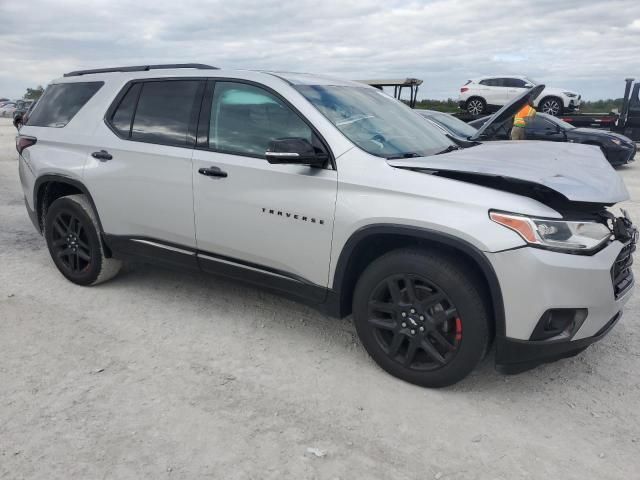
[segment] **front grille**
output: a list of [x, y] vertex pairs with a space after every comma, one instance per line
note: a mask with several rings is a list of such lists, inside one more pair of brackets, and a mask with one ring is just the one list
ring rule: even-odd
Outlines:
[[613, 285], [615, 297], [617, 300], [633, 283], [633, 273], [631, 267], [633, 263], [633, 253], [635, 252], [636, 248], [635, 244], [631, 242], [624, 246], [620, 252], [613, 265], [611, 271]]

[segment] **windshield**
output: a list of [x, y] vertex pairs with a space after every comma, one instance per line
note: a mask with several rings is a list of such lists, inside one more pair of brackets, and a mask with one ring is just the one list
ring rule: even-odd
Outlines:
[[378, 90], [366, 87], [314, 85], [293, 85], [297, 90], [340, 130], [347, 138], [364, 151], [377, 156], [387, 158], [420, 157], [440, 153], [451, 147], [455, 147], [455, 143], [436, 127], [422, 120], [409, 107]]
[[456, 136], [466, 139], [474, 135], [477, 131], [477, 129], [461, 120], [451, 115], [443, 113], [420, 113], [425, 117], [439, 124]]

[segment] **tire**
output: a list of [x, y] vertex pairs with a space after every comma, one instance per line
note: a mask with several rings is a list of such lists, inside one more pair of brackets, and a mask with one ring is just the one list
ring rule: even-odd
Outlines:
[[539, 103], [539, 110], [544, 113], [554, 116], [562, 115], [564, 108], [563, 102], [560, 98], [554, 97], [547, 97]]
[[463, 263], [442, 252], [413, 249], [403, 249], [390, 252], [371, 263], [358, 280], [353, 297], [353, 314], [356, 330], [366, 350], [378, 365], [392, 375], [408, 382], [425, 387], [442, 387], [454, 384], [468, 375], [479, 363], [487, 352], [490, 341], [489, 315], [484, 301], [479, 281]]
[[85, 195], [71, 195], [56, 199], [47, 210], [44, 223], [44, 234], [51, 257], [58, 270], [69, 280], [76, 284], [86, 286], [99, 284], [113, 278], [121, 268], [121, 261], [106, 257], [95, 212]]
[[485, 100], [479, 97], [473, 97], [468, 99], [466, 103], [465, 107], [468, 113], [472, 115], [480, 115], [487, 110], [487, 105]]

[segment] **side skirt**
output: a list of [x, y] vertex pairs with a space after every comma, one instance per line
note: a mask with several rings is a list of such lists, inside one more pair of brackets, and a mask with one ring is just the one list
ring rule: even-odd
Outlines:
[[133, 237], [103, 234], [103, 240], [107, 247], [111, 250], [113, 257], [125, 260], [136, 260], [165, 266], [196, 270], [249, 283], [312, 306], [328, 313], [333, 309], [326, 302], [329, 292], [327, 288], [314, 284], [294, 275], [267, 267], [179, 245], [172, 244], [144, 237]]

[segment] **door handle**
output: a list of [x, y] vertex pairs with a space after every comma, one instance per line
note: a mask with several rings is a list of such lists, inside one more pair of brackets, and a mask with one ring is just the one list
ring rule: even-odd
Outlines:
[[111, 154], [110, 154], [105, 150], [99, 150], [101, 151], [93, 152], [91, 155], [92, 157], [97, 159], [101, 161], [107, 161], [112, 159], [113, 158]]
[[216, 177], [225, 178], [228, 176], [227, 172], [222, 171], [219, 167], [211, 166], [212, 167], [204, 168], [200, 168], [197, 172], [205, 176]]

